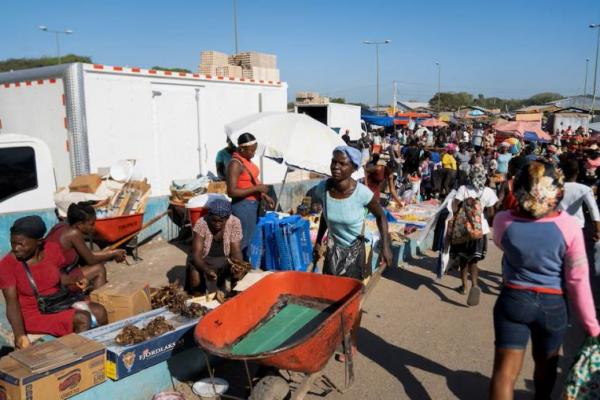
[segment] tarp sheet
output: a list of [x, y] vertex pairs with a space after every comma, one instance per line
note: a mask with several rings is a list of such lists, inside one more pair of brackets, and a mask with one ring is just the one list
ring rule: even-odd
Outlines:
[[389, 127], [394, 126], [394, 118], [386, 116], [378, 116], [362, 114], [361, 117], [364, 121], [370, 124], [373, 124], [385, 127]]

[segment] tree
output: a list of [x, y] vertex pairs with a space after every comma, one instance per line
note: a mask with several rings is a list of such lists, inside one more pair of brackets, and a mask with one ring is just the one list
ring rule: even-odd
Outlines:
[[451, 93], [445, 92], [437, 93], [432, 97], [429, 102], [432, 108], [437, 109], [439, 99], [439, 104], [440, 110], [455, 111], [459, 109], [464, 107], [473, 105], [474, 101], [473, 96], [466, 92]]
[[190, 73], [193, 71], [186, 69], [182, 68], [164, 67], [158, 66], [154, 66], [150, 69], [157, 70], [165, 71], [180, 72]]
[[[42, 67], [56, 65], [58, 64], [58, 57], [41, 57], [39, 58], [13, 58], [0, 61], [0, 72], [15, 71], [25, 69]], [[85, 63], [93, 63], [92, 59], [87, 56], [82, 56], [71, 54], [69, 54], [61, 57], [61, 63], [65, 64], [68, 63], [80, 62]]]
[[535, 94], [528, 99], [527, 100], [528, 105], [540, 105], [544, 104], [564, 98], [561, 94], [557, 93], [548, 92], [544, 92], [544, 93]]
[[330, 98], [330, 102], [333, 103], [347, 104], [346, 103], [346, 99], [344, 98], [338, 97], [340, 98]]

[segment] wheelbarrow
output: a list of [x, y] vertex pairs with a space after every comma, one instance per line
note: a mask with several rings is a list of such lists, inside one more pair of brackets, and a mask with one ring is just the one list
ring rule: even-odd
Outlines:
[[[251, 399], [261, 398], [252, 393], [252, 384], [247, 364], [248, 360], [279, 369], [304, 373], [306, 378], [295, 392], [293, 399], [304, 399], [312, 384], [338, 347], [342, 344], [346, 358], [347, 387], [351, 385], [354, 377], [352, 364], [351, 333], [359, 321], [361, 298], [363, 286], [359, 280], [304, 272], [288, 271], [270, 274], [246, 290], [210, 312], [200, 320], [195, 329], [195, 338], [199, 345], [208, 352], [226, 359], [244, 360], [251, 390]], [[208, 369], [212, 379], [212, 370], [209, 364]]]
[[144, 229], [158, 221], [168, 213], [165, 211], [143, 224], [144, 213], [138, 213], [130, 215], [97, 219], [95, 225], [95, 230], [94, 241], [105, 246], [104, 249], [113, 250], [127, 243], [132, 252], [135, 261], [141, 260], [138, 255], [138, 246], [137, 235]]

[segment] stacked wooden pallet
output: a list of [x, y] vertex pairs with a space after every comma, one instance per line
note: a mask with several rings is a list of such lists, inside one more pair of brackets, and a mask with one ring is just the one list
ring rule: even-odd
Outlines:
[[218, 75], [217, 70], [218, 67], [224, 67], [229, 65], [229, 57], [227, 54], [216, 51], [210, 50], [212, 51], [201, 51], [201, 57], [199, 68], [199, 73], [206, 75], [211, 75], [215, 76]]
[[316, 92], [298, 92], [296, 96], [296, 104], [329, 104], [329, 97], [322, 97]]
[[215, 70], [216, 77], [217, 76], [219, 76], [235, 78], [242, 78], [243, 74], [242, 67], [233, 65], [228, 65], [226, 66], [217, 66]]
[[257, 67], [273, 69], [277, 69], [277, 59], [275, 55], [263, 53], [255, 52], [243, 52], [236, 55], [234, 58], [237, 63], [243, 67]]
[[280, 81], [280, 73], [277, 67], [277, 58], [275, 55], [256, 52], [245, 52], [234, 55], [229, 55], [215, 51], [203, 51], [201, 54], [201, 62], [199, 66], [199, 72], [204, 75], [220, 76], [234, 78], [241, 78], [252, 79], [258, 81]]

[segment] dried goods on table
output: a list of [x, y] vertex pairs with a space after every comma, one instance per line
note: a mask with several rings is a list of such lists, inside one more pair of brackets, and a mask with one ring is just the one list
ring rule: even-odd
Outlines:
[[174, 327], [166, 321], [164, 317], [160, 316], [152, 320], [143, 328], [139, 328], [133, 325], [125, 326], [115, 339], [116, 343], [123, 346], [135, 344], [143, 342], [153, 337], [160, 336], [167, 332], [174, 330]]
[[152, 308], [155, 309], [163, 307], [167, 307], [171, 312], [182, 315], [187, 318], [197, 318], [205, 315], [208, 311], [207, 309], [199, 304], [193, 303], [188, 303], [188, 301], [191, 297], [186, 293], [180, 285], [177, 282], [157, 289], [151, 289], [151, 298]]

